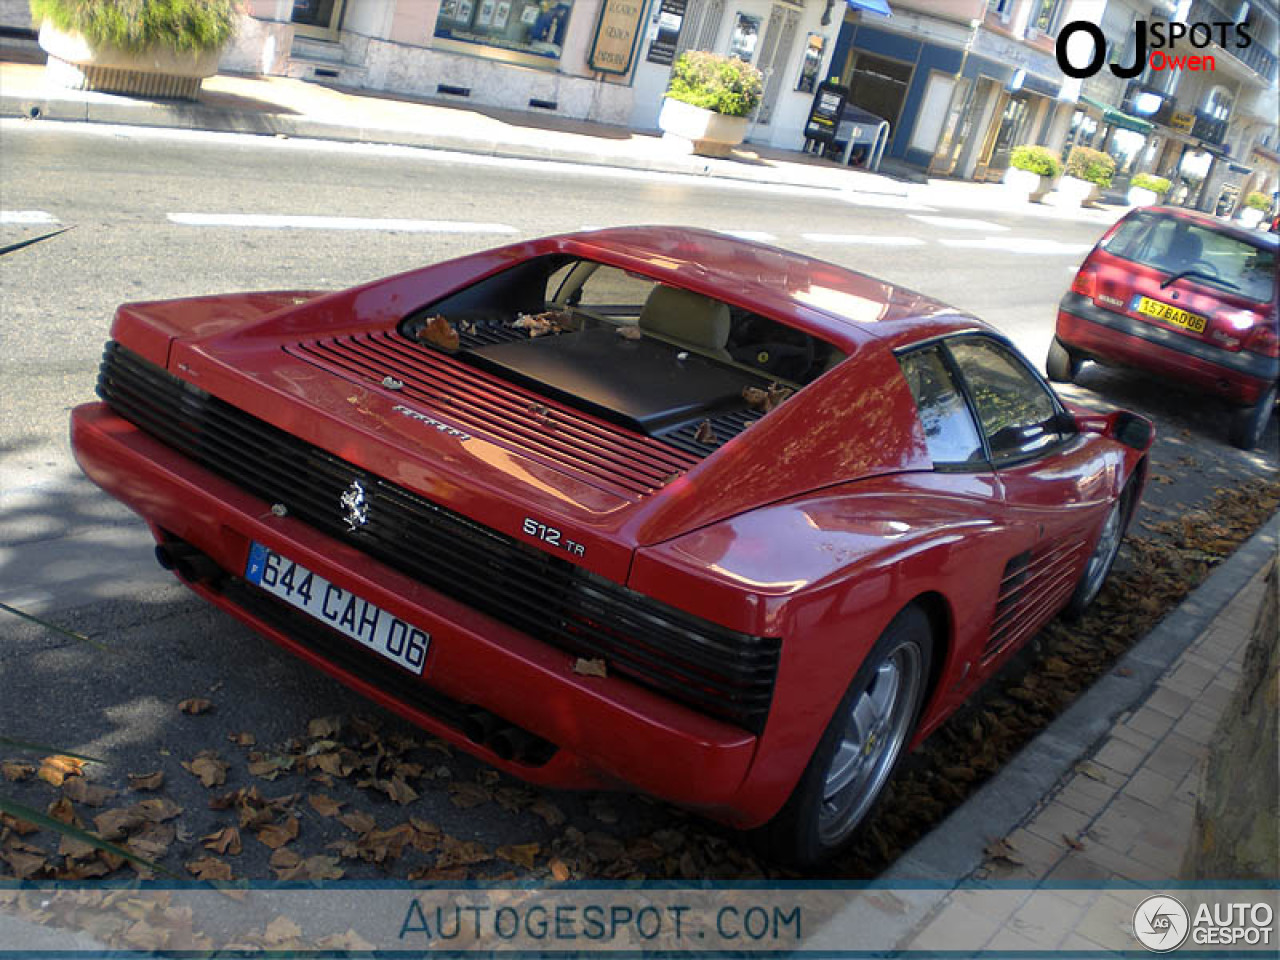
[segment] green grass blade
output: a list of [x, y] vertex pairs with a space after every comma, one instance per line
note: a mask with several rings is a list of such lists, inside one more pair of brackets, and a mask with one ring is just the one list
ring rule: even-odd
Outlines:
[[105, 840], [83, 829], [59, 821], [39, 811], [4, 796], [0, 794], [0, 812], [5, 812], [42, 828], [54, 831], [84, 843], [97, 849], [102, 850], [136, 863], [159, 874], [178, 880], [183, 878], [169, 870], [118, 845]]
[[109, 651], [109, 647], [84, 635], [45, 621], [33, 615], [26, 613], [0, 601], [0, 609], [50, 630], [87, 644], [103, 651]]
[[64, 756], [99, 764], [107, 762], [100, 759], [67, 751], [58, 747], [0, 736], [0, 746], [12, 747], [27, 752], [41, 753]]

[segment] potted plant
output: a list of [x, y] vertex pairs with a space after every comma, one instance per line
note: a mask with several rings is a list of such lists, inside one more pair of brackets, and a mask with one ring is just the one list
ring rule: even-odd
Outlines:
[[1110, 186], [1115, 170], [1115, 160], [1105, 153], [1083, 146], [1074, 146], [1067, 157], [1065, 173], [1058, 187], [1059, 193], [1066, 199], [1081, 206], [1091, 206], [1100, 199], [1102, 190]]
[[1164, 197], [1171, 188], [1171, 181], [1165, 178], [1143, 173], [1139, 173], [1132, 177], [1127, 195], [1128, 204], [1135, 206], [1148, 206], [1162, 202]]
[[54, 83], [79, 89], [167, 98], [195, 99], [203, 78], [216, 73], [221, 50], [232, 37], [235, 19], [235, 0], [29, 0], [33, 19], [41, 23], [38, 42], [49, 55], [47, 73]]
[[1054, 152], [1043, 146], [1025, 144], [1014, 147], [1011, 155], [1010, 166], [1005, 174], [1003, 182], [1013, 190], [1026, 196], [1029, 201], [1039, 203], [1053, 188], [1055, 180], [1063, 170], [1061, 164]]
[[679, 143], [693, 153], [705, 156], [728, 156], [731, 148], [744, 140], [748, 127], [748, 117], [759, 104], [763, 89], [762, 72], [742, 60], [701, 51], [687, 51], [678, 58], [673, 66], [669, 85], [658, 121], [666, 139]]
[[1253, 191], [1246, 196], [1241, 210], [1238, 215], [1238, 219], [1246, 226], [1252, 228], [1257, 226], [1271, 206], [1271, 199], [1265, 194], [1259, 191]]

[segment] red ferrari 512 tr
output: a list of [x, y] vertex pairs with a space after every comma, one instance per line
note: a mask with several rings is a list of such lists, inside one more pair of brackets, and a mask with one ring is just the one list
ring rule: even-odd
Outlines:
[[74, 410], [71, 439], [84, 472], [151, 524], [160, 560], [201, 596], [358, 691], [515, 776], [556, 787], [633, 787], [762, 835], [776, 856], [812, 864], [848, 841], [906, 749], [933, 730], [1015, 649], [1059, 611], [1080, 611], [1100, 590], [1142, 490], [1152, 426], [1134, 414], [1070, 412], [1011, 345], [978, 320], [923, 296], [821, 261], [704, 231], [650, 226], [555, 236], [487, 251], [338, 293], [274, 292], [131, 304], [119, 308], [98, 380], [101, 401]]

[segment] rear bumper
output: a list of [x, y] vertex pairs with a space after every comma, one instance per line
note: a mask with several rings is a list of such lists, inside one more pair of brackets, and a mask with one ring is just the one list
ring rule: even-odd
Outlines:
[[1266, 389], [1280, 377], [1280, 360], [1243, 351], [1232, 352], [1097, 306], [1089, 298], [1070, 292], [1061, 301], [1057, 321], [1056, 333], [1059, 340], [1070, 349], [1101, 361], [1137, 368], [1190, 385], [1235, 404], [1246, 405], [1255, 403]]
[[[352, 688], [498, 768], [532, 782], [568, 788], [625, 784], [745, 827], [749, 818], [734, 802], [756, 755], [757, 738], [748, 732], [704, 716], [618, 678], [586, 678], [573, 673], [573, 657], [492, 620], [290, 517], [274, 517], [268, 505], [189, 461], [98, 403], [78, 407], [71, 416], [71, 440], [79, 465], [94, 482], [139, 513], [156, 531], [166, 531], [208, 555], [227, 575], [191, 588], [248, 625]], [[417, 678], [322, 625], [300, 638], [293, 609], [241, 580], [251, 541], [258, 541], [431, 634], [423, 678]], [[450, 717], [476, 706], [555, 746], [551, 760], [536, 766], [504, 760], [485, 745], [471, 741]]]

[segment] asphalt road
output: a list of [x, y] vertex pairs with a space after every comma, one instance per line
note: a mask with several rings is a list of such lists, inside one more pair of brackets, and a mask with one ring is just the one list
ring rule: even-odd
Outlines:
[[[0, 600], [49, 618], [110, 645], [105, 653], [0, 613], [0, 734], [52, 743], [107, 759], [115, 782], [128, 772], [167, 771], [170, 795], [188, 808], [193, 832], [221, 824], [204, 806], [207, 791], [177, 765], [206, 747], [237, 755], [226, 735], [249, 730], [262, 745], [302, 736], [312, 716], [379, 712], [189, 595], [154, 566], [142, 524], [79, 477], [65, 439], [67, 410], [93, 397], [94, 372], [117, 303], [248, 289], [342, 287], [525, 236], [634, 222], [686, 224], [742, 233], [837, 262], [946, 300], [995, 324], [1039, 363], [1051, 336], [1055, 306], [1082, 255], [1102, 231], [1096, 224], [929, 207], [903, 200], [531, 162], [455, 157], [425, 151], [7, 121], [0, 124], [0, 246], [66, 225], [70, 232], [0, 259]], [[1276, 470], [1276, 425], [1272, 423], [1263, 453], [1245, 454], [1225, 444], [1226, 412], [1207, 400], [1134, 375], [1091, 368], [1065, 396], [1104, 409], [1122, 405], [1154, 418], [1161, 435], [1152, 470], [1173, 482], [1152, 485], [1147, 500], [1169, 515], [1200, 503], [1213, 489]], [[528, 812], [508, 813], [491, 804], [464, 810], [428, 788], [410, 812], [487, 844], [538, 842], [548, 848], [558, 832]], [[681, 814], [625, 796], [611, 803], [628, 832], [681, 824]], [[599, 798], [553, 798], [585, 832], [600, 827]], [[455, 757], [439, 780], [484, 778], [482, 766]], [[209, 696], [216, 709], [198, 718], [177, 713], [179, 699]], [[342, 833], [332, 822], [312, 819], [321, 839]], [[252, 872], [263, 873], [266, 848], [258, 848]], [[403, 813], [380, 800], [379, 819]]]

